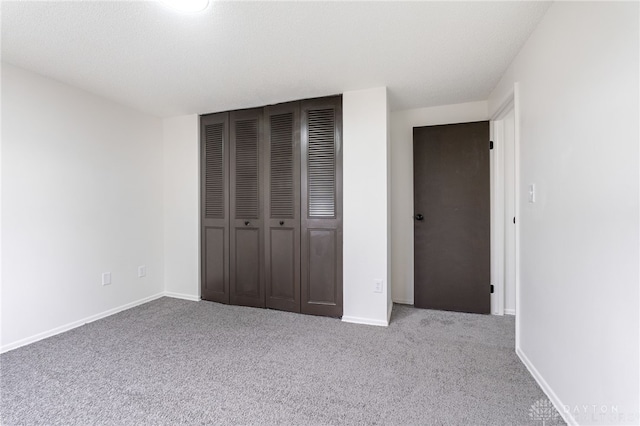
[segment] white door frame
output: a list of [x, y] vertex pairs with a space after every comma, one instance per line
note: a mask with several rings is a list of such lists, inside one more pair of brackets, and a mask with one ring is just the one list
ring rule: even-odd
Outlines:
[[514, 89], [503, 101], [500, 106], [490, 119], [491, 124], [490, 128], [491, 136], [494, 146], [490, 160], [491, 198], [491, 279], [494, 289], [491, 300], [492, 314], [497, 315], [504, 315], [505, 280], [504, 276], [505, 254], [504, 234], [505, 214], [504, 186], [505, 182], [504, 169], [504, 118], [513, 108], [514, 114], [514, 121], [515, 137], [514, 141], [515, 161], [514, 167], [515, 179], [515, 280], [516, 302], [516, 344], [519, 339], [519, 302], [520, 270], [519, 247], [520, 229], [519, 225], [520, 181], [519, 165], [520, 161], [520, 128], [519, 91], [518, 83], [514, 83]]

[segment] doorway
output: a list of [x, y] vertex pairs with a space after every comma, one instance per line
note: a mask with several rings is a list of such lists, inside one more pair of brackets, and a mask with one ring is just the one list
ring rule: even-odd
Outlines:
[[516, 247], [515, 226], [516, 224], [515, 201], [515, 112], [512, 107], [502, 120], [502, 128], [503, 132], [502, 139], [502, 146], [504, 154], [504, 161], [503, 165], [504, 171], [504, 253], [504, 313], [514, 315], [516, 302], [515, 288], [516, 272], [515, 257]]
[[415, 260], [414, 303], [416, 307], [434, 309], [487, 314], [491, 311], [490, 224], [489, 121], [414, 128], [414, 252]]
[[492, 296], [492, 313], [498, 315], [508, 314], [515, 315], [517, 302], [517, 238], [518, 226], [517, 201], [518, 197], [517, 160], [518, 156], [517, 135], [516, 105], [512, 95], [491, 119], [491, 136], [494, 146], [492, 157], [492, 264], [492, 282], [495, 286], [495, 292]]

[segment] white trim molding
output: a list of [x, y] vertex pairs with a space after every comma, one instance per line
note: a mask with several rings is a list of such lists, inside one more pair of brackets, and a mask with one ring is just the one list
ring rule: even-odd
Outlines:
[[389, 325], [388, 321], [357, 317], [347, 316], [343, 316], [342, 319], [343, 322], [357, 324], [377, 326], [383, 326], [385, 327]]
[[164, 296], [172, 298], [198, 302], [201, 300], [200, 296], [195, 295], [187, 294], [172, 292], [164, 292]]
[[82, 319], [52, 329], [2, 346], [0, 349], [0, 353], [4, 353], [9, 351], [62, 333], [95, 321], [115, 314], [160, 298], [166, 295], [162, 292], [157, 294], [134, 301]]
[[521, 120], [520, 101], [520, 89], [519, 82], [515, 82], [513, 95], [514, 125], [515, 136], [514, 140], [515, 162], [514, 166], [515, 180], [515, 215], [516, 219], [515, 230], [515, 294], [516, 298], [515, 331], [516, 348], [520, 348], [520, 318], [521, 314], [520, 305], [520, 225], [521, 221], [520, 210], [520, 200], [521, 196], [520, 191], [520, 124]]
[[517, 354], [527, 369], [547, 396], [566, 423], [571, 426], [578, 426], [578, 422], [574, 418], [571, 413], [564, 409], [565, 406], [560, 399], [555, 393], [525, 354], [524, 353], [519, 346], [515, 348]]
[[490, 122], [490, 138], [493, 143], [493, 148], [490, 152], [490, 253], [491, 260], [490, 269], [490, 280], [495, 292], [491, 295], [491, 314], [496, 315], [504, 315], [504, 259], [505, 255], [504, 244], [504, 223], [505, 219], [504, 212], [504, 155], [503, 151], [504, 141], [503, 119], [493, 118]]
[[[492, 296], [492, 314], [497, 315], [515, 315], [516, 329], [515, 336], [517, 349], [519, 345], [520, 327], [519, 320], [520, 252], [519, 248], [520, 234], [519, 206], [520, 198], [520, 96], [519, 82], [515, 82], [512, 90], [505, 97], [496, 111], [491, 115], [491, 135], [494, 145], [491, 174], [492, 183], [491, 188], [491, 221], [492, 225], [491, 236], [491, 280], [494, 285], [495, 292]], [[505, 287], [504, 270], [505, 260], [504, 227], [505, 221], [504, 178], [504, 138], [503, 119], [512, 109], [514, 113], [514, 149], [515, 205], [514, 215], [516, 219], [515, 226], [515, 284], [516, 304], [515, 309], [505, 309]]]

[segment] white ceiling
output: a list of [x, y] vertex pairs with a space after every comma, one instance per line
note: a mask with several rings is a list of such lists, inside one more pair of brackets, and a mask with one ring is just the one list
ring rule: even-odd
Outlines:
[[159, 116], [211, 112], [256, 106], [380, 86], [388, 86], [391, 105], [393, 110], [485, 100], [549, 6], [546, 2], [235, 2], [214, 0], [211, 6], [201, 14], [179, 14], [157, 2], [131, 1], [39, 1], [2, 1], [2, 60]]

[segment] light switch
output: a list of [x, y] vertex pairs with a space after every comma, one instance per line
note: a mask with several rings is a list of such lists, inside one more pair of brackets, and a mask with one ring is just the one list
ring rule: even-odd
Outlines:
[[529, 186], [528, 199], [529, 203], [535, 203], [536, 199], [536, 189], [535, 184], [530, 184]]
[[102, 273], [102, 285], [110, 285], [111, 283], [111, 273], [109, 272], [104, 272], [106, 273]]
[[144, 265], [142, 265], [138, 267], [138, 277], [141, 278], [146, 276], [146, 266]]

